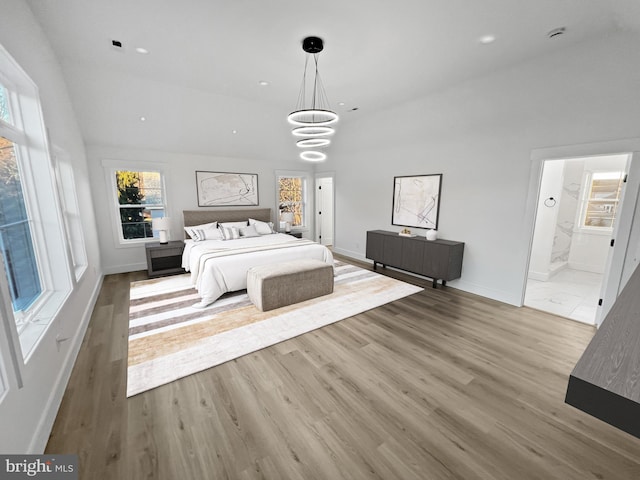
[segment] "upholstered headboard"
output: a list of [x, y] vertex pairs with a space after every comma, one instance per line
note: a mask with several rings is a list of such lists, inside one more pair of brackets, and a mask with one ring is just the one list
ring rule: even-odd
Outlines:
[[[200, 225], [216, 221], [219, 222], [226, 222], [245, 221], [250, 218], [261, 221], [267, 222], [271, 221], [271, 208], [257, 208], [255, 209], [231, 209], [209, 210], [183, 210], [183, 216], [184, 226], [189, 226]], [[189, 236], [185, 234], [187, 238]]]

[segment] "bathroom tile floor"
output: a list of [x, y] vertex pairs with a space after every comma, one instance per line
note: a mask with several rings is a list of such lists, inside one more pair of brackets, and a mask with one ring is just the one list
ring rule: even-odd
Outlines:
[[527, 284], [524, 304], [532, 308], [552, 313], [588, 324], [595, 324], [595, 318], [602, 280], [602, 274], [569, 269], [564, 269], [556, 273], [549, 281], [543, 281], [528, 279]]

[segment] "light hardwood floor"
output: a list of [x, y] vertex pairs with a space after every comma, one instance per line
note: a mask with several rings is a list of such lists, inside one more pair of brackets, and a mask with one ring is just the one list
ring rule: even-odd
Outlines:
[[[448, 288], [431, 289], [429, 281], [422, 282], [425, 291], [136, 396], [125, 398], [129, 282], [145, 278], [145, 273], [107, 275], [47, 447], [48, 453], [79, 453], [81, 479], [140, 479], [195, 480], [224, 479], [312, 480], [367, 479], [545, 479], [640, 479], [640, 441], [563, 403], [568, 376], [592, 336], [592, 327], [527, 308], [517, 308]], [[389, 275], [420, 283], [395, 271]]]

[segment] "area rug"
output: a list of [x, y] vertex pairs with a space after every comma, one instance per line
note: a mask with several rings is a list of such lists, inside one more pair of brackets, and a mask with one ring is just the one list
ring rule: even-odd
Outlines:
[[415, 293], [423, 289], [343, 262], [335, 262], [335, 286], [332, 294], [262, 313], [253, 305], [244, 290], [224, 295], [207, 309], [196, 309], [191, 306], [200, 299], [192, 287], [188, 274], [131, 283], [130, 296], [127, 395], [129, 397], [319, 328]]

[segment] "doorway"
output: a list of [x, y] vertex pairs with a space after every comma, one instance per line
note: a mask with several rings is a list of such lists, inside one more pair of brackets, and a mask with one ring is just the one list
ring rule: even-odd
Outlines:
[[543, 162], [529, 267], [525, 290], [524, 305], [592, 325], [598, 323], [599, 305], [610, 264], [611, 242], [622, 198], [630, 154], [619, 154], [548, 160]]
[[315, 241], [323, 245], [330, 246], [334, 244], [334, 174], [324, 174], [318, 173], [315, 178], [315, 188], [316, 194], [315, 198], [316, 214], [316, 218]]

